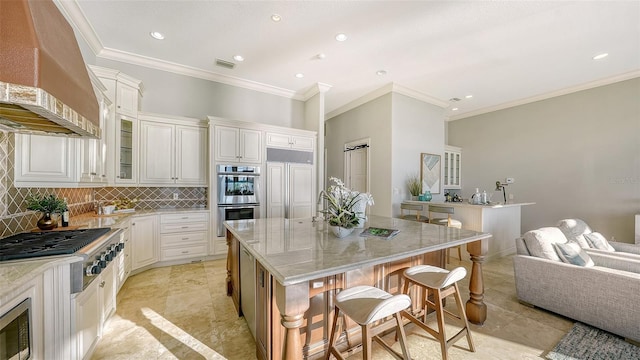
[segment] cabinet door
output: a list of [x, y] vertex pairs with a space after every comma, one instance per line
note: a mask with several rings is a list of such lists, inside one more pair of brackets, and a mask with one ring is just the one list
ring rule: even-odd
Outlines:
[[266, 186], [266, 218], [285, 217], [285, 170], [285, 163], [276, 163], [270, 162], [267, 163]]
[[175, 145], [174, 141], [175, 137], [175, 126], [169, 124], [154, 122], [140, 121], [140, 178], [139, 180], [141, 184], [173, 184], [176, 177], [174, 173], [175, 162], [174, 151]]
[[268, 272], [260, 263], [256, 261], [256, 297], [255, 301], [256, 309], [256, 335], [255, 333], [256, 348], [260, 359], [268, 359], [270, 354], [270, 335], [269, 326], [271, 322], [271, 316], [270, 305], [272, 304], [271, 297], [271, 285], [270, 276]]
[[291, 147], [289, 135], [274, 133], [267, 132], [265, 136], [266, 147], [270, 147], [289, 148]]
[[100, 300], [98, 288], [100, 278], [98, 277], [84, 290], [74, 299], [72, 299], [72, 310], [75, 317], [74, 323], [72, 323], [75, 328], [72, 332], [76, 337], [76, 349], [79, 359], [84, 359], [87, 354], [94, 348], [97, 343], [99, 334], [101, 329], [101, 321]]
[[78, 158], [76, 150], [78, 139], [60, 137], [33, 135], [26, 135], [16, 134], [15, 177], [16, 186], [20, 186], [21, 182], [67, 183], [78, 181], [78, 176], [76, 172], [76, 163]]
[[194, 184], [206, 185], [207, 181], [206, 177], [207, 171], [207, 129], [200, 127], [176, 126], [176, 151], [175, 158], [176, 160], [175, 169], [176, 182], [182, 184]]
[[220, 161], [235, 162], [239, 161], [238, 154], [238, 145], [239, 129], [221, 126], [215, 126], [215, 160]]
[[116, 86], [116, 96], [117, 112], [123, 114], [137, 118], [139, 97], [138, 96], [138, 89], [129, 85], [118, 82]]
[[260, 163], [261, 161], [262, 148], [261, 145], [261, 132], [256, 130], [240, 129], [239, 131], [240, 161], [250, 163]]
[[116, 170], [115, 183], [129, 184], [137, 182], [137, 166], [138, 150], [137, 146], [138, 132], [138, 119], [119, 116], [116, 123], [116, 131], [115, 154]]
[[98, 284], [102, 302], [101, 321], [103, 323], [115, 312], [116, 306], [116, 281], [117, 261], [121, 256], [120, 254], [116, 259], [116, 261], [109, 262], [109, 266], [102, 271], [100, 283]]
[[298, 136], [292, 136], [291, 139], [291, 147], [292, 149], [309, 151], [313, 151], [314, 149], [314, 138], [310, 137]]
[[132, 266], [132, 270], [134, 270], [157, 262], [158, 256], [158, 243], [157, 238], [158, 224], [156, 216], [147, 216], [145, 217], [135, 217], [132, 221], [131, 244]]
[[314, 194], [315, 192], [313, 187], [314, 181], [314, 177], [313, 166], [302, 164], [289, 164], [289, 211], [288, 218], [292, 219], [299, 218], [308, 218], [314, 216]]

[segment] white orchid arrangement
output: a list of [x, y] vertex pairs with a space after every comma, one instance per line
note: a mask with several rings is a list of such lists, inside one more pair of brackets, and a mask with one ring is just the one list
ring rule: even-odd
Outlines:
[[326, 190], [322, 190], [320, 194], [321, 198], [328, 201], [328, 208], [322, 211], [330, 225], [348, 228], [352, 228], [358, 225], [360, 220], [364, 218], [364, 210], [358, 212], [362, 201], [367, 205], [373, 205], [374, 201], [372, 195], [368, 193], [361, 193], [347, 188], [341, 179], [331, 177], [330, 181], [336, 185], [330, 185]]

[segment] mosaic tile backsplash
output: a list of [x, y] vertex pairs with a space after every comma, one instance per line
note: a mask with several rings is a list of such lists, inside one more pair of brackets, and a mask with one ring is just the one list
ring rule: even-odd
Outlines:
[[207, 187], [192, 188], [172, 187], [161, 188], [155, 187], [128, 187], [82, 188], [14, 188], [13, 183], [15, 138], [14, 134], [0, 131], [0, 238], [34, 229], [40, 214], [33, 211], [26, 210], [26, 199], [31, 195], [37, 195], [54, 194], [59, 197], [67, 199], [71, 216], [94, 211], [94, 200], [107, 204], [111, 201], [124, 198], [132, 200], [137, 199], [136, 208], [143, 209], [190, 208], [207, 208]]

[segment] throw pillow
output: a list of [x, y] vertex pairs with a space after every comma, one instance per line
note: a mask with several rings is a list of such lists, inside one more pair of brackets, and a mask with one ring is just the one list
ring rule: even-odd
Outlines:
[[585, 239], [586, 239], [590, 246], [592, 248], [609, 251], [615, 251], [615, 249], [610, 245], [606, 239], [602, 234], [597, 232], [594, 232], [589, 234], [584, 234]]
[[594, 266], [594, 263], [587, 253], [575, 242], [570, 242], [566, 243], [554, 243], [553, 245], [556, 251], [562, 262], [575, 265], [586, 267], [590, 267]]
[[524, 241], [529, 252], [533, 256], [556, 261], [561, 261], [552, 244], [555, 243], [566, 243], [567, 240], [563, 233], [556, 227], [544, 227], [539, 229], [528, 231], [523, 236]]
[[584, 234], [592, 233], [592, 229], [583, 220], [579, 219], [565, 219], [558, 222], [557, 227], [563, 232], [567, 239], [569, 241], [578, 243], [582, 248], [588, 248], [590, 247], [584, 236]]

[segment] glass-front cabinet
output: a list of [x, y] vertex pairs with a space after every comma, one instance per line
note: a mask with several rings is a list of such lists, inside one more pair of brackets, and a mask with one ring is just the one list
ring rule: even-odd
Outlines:
[[443, 186], [444, 189], [461, 189], [461, 148], [446, 145], [444, 153], [444, 163]]
[[135, 141], [137, 137], [138, 127], [138, 120], [124, 115], [118, 115], [116, 125], [116, 166], [115, 183], [137, 183], [137, 165], [138, 153], [137, 145]]

